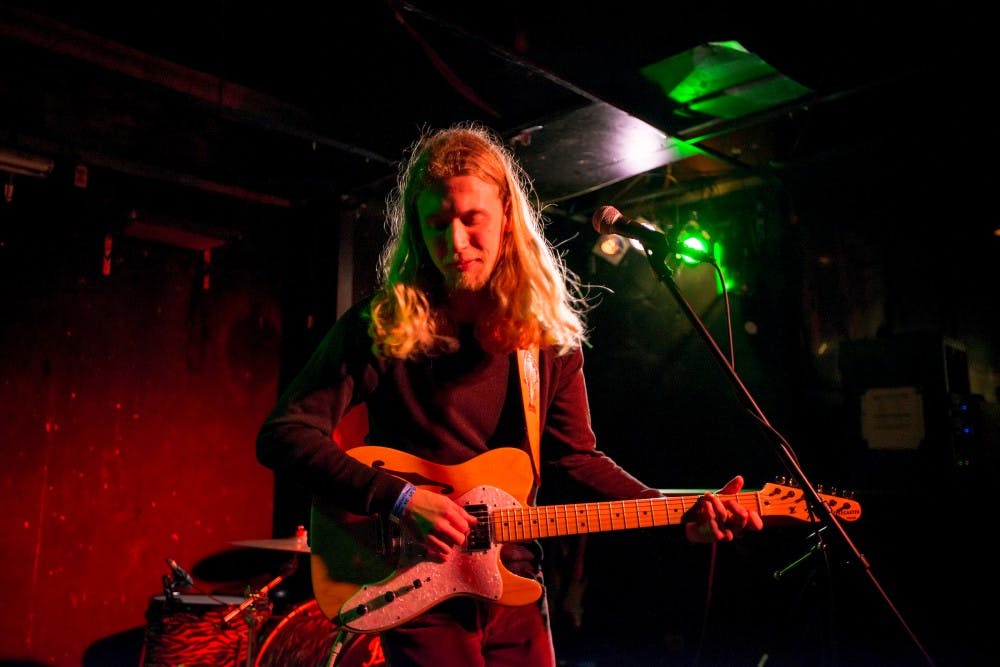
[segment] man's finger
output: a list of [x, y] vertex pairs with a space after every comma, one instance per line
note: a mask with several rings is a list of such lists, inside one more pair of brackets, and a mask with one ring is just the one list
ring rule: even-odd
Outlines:
[[733, 494], [737, 493], [742, 489], [744, 482], [742, 476], [738, 475], [732, 479], [717, 492], [721, 494]]

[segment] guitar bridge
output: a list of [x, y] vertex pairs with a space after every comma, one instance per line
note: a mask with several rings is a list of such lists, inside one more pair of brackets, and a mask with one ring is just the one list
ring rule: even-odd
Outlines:
[[482, 552], [487, 551], [491, 548], [492, 544], [490, 537], [489, 515], [487, 506], [484, 504], [472, 504], [465, 507], [468, 512], [477, 518], [477, 523], [472, 528], [467, 538], [466, 546], [468, 551], [473, 552]]
[[402, 547], [401, 534], [398, 525], [391, 521], [386, 521], [380, 514], [374, 514], [371, 520], [369, 542], [374, 554], [387, 561], [392, 561], [400, 554]]

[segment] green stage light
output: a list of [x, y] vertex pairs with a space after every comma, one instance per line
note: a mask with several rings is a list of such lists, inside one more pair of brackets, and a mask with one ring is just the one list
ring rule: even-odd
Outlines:
[[[693, 266], [706, 261], [704, 255], [709, 255], [713, 260], [716, 270], [717, 293], [722, 294], [734, 287], [734, 282], [724, 260], [725, 256], [724, 247], [721, 242], [714, 240], [710, 232], [700, 224], [697, 212], [693, 211], [688, 221], [678, 232], [674, 245], [674, 256], [683, 265]], [[691, 256], [683, 254], [684, 247], [694, 251]]]
[[687, 264], [692, 265], [697, 264], [701, 261], [694, 256], [683, 255], [682, 249], [686, 248], [714, 256], [714, 244], [710, 234], [700, 226], [697, 211], [691, 213], [691, 218], [680, 230], [675, 243], [675, 253], [677, 258]]
[[688, 248], [704, 254], [712, 254], [709, 243], [696, 236], [689, 236], [680, 240], [677, 257], [686, 263], [692, 265], [700, 263], [701, 261], [683, 253], [683, 248]]

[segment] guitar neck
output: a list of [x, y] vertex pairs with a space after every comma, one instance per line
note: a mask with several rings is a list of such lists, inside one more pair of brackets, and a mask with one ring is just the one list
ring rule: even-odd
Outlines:
[[[702, 496], [696, 495], [655, 498], [530, 507], [506, 508], [489, 512], [494, 542], [518, 542], [553, 537], [675, 525], [682, 523], [684, 515]], [[722, 499], [735, 499], [743, 506], [765, 514], [757, 492], [718, 496]]]

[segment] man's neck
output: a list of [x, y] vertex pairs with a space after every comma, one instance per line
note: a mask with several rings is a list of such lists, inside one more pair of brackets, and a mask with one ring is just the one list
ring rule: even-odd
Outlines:
[[488, 298], [485, 290], [470, 291], [466, 290], [457, 290], [449, 293], [447, 299], [447, 307], [449, 314], [453, 320], [459, 323], [475, 323], [486, 310]]

